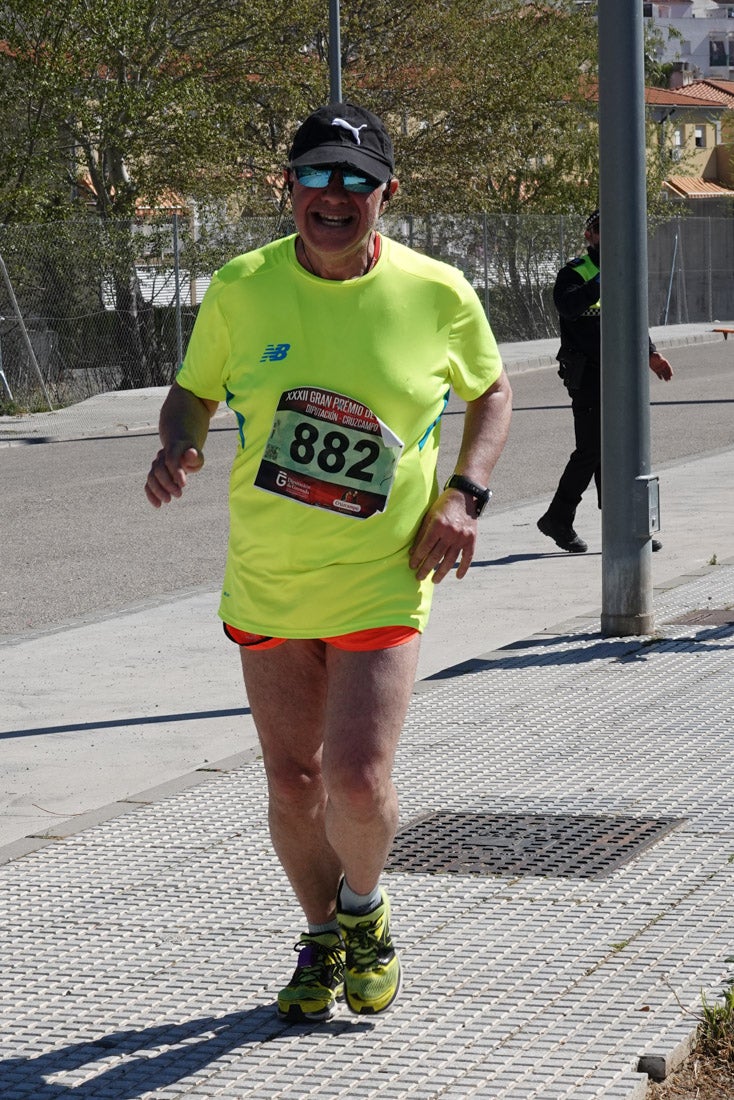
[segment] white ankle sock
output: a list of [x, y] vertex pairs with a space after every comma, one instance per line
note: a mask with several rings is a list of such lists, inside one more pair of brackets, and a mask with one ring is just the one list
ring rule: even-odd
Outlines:
[[315, 924], [308, 921], [308, 932], [312, 935], [319, 935], [331, 932], [338, 933], [339, 931], [339, 926], [337, 921], [335, 918], [334, 920], [324, 924]]
[[368, 895], [360, 895], [353, 891], [347, 882], [343, 877], [339, 893], [339, 906], [341, 911], [357, 915], [362, 915], [370, 912], [377, 908], [382, 902], [382, 894], [379, 882]]

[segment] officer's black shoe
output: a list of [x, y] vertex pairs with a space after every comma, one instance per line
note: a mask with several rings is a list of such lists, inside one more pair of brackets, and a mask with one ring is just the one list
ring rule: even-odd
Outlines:
[[587, 551], [588, 547], [585, 541], [578, 536], [572, 526], [561, 523], [553, 519], [546, 513], [537, 522], [538, 529], [545, 535], [550, 538], [562, 549], [570, 553], [583, 553]]
[[662, 542], [656, 539], [652, 539], [651, 542], [652, 552], [659, 552], [662, 548]]

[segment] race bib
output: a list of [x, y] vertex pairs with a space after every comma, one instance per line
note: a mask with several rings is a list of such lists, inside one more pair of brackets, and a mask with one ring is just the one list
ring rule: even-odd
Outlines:
[[254, 484], [262, 490], [287, 497], [302, 504], [323, 508], [351, 518], [364, 519], [385, 510], [404, 443], [364, 405], [350, 397], [325, 389], [306, 387], [286, 391], [281, 395], [274, 418], [272, 428]]

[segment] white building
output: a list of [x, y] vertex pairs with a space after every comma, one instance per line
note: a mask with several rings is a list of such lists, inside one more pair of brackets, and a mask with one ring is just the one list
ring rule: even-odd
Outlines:
[[[734, 78], [734, 0], [661, 0], [661, 2], [643, 2], [643, 12], [645, 19], [661, 32], [662, 42], [658, 60], [665, 62], [675, 62], [677, 66], [674, 83], [680, 85], [694, 79], [707, 78], [728, 80]], [[672, 38], [667, 35], [668, 27], [676, 32]]]

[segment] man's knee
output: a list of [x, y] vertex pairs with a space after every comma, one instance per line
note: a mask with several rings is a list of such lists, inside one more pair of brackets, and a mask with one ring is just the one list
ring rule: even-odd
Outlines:
[[324, 800], [323, 779], [320, 765], [315, 761], [309, 764], [294, 760], [286, 759], [277, 761], [266, 761], [266, 772], [271, 803], [281, 806], [285, 810], [311, 806]]
[[329, 800], [336, 809], [341, 809], [353, 815], [368, 818], [380, 811], [391, 795], [393, 788], [389, 770], [381, 767], [375, 762], [343, 759], [337, 764], [333, 764], [326, 770], [324, 780]]

